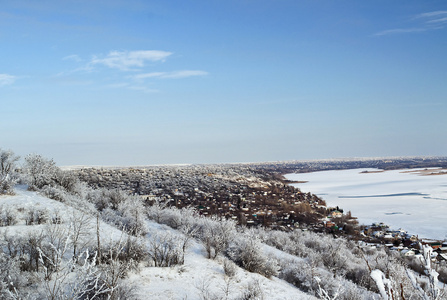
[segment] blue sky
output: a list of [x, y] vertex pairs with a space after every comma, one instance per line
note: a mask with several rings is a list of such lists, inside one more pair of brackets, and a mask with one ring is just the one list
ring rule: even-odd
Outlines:
[[147, 0], [69, 1], [0, 1], [0, 148], [13, 150], [18, 154], [38, 153], [53, 159], [60, 165], [127, 165], [271, 161], [347, 157], [430, 155], [447, 155], [447, 1], [299, 1], [295, 0], [157, 1]]

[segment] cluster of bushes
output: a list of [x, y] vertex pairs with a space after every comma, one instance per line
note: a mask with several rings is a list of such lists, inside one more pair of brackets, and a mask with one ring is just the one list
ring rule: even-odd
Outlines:
[[[381, 272], [389, 284], [387, 293], [395, 299], [409, 299], [422, 297], [428, 299], [445, 299], [445, 289], [439, 289], [435, 298], [431, 297], [434, 293], [427, 283], [428, 277], [426, 268], [417, 261], [421, 269], [421, 273], [427, 276], [413, 279], [408, 266], [399, 254], [386, 248], [378, 248], [366, 245], [361, 247], [358, 243], [346, 239], [342, 237], [336, 238], [331, 235], [298, 230], [290, 232], [271, 230], [263, 228], [251, 229], [236, 226], [234, 222], [223, 218], [198, 216], [194, 210], [190, 208], [178, 209], [174, 207], [164, 207], [161, 203], [155, 202], [153, 206], [147, 208], [147, 214], [149, 218], [185, 233], [201, 242], [204, 246], [208, 258], [213, 259], [221, 255], [250, 272], [255, 272], [267, 277], [276, 276], [287, 281], [303, 291], [324, 299], [377, 299], [378, 294], [384, 295], [379, 287], [383, 285], [371, 276], [373, 271]], [[281, 251], [275, 254], [271, 252], [267, 255], [265, 250], [268, 245]], [[224, 269], [231, 274], [231, 267], [224, 261]], [[442, 265], [439, 270], [439, 274], [444, 274]]]
[[48, 299], [91, 299], [86, 296], [96, 295], [96, 299], [131, 299], [132, 290], [121, 282], [129, 270], [137, 268], [139, 263], [146, 257], [141, 253], [147, 253], [146, 245], [135, 237], [123, 233], [121, 238], [117, 240], [107, 240], [108, 237], [98, 236], [94, 239], [95, 233], [92, 227], [93, 221], [90, 216], [75, 213], [67, 222], [59, 224], [47, 223], [23, 234], [4, 232], [0, 242], [0, 267], [2, 271], [0, 278], [0, 299], [21, 299], [25, 298]]
[[178, 209], [174, 207], [164, 207], [160, 202], [155, 202], [153, 205], [147, 208], [147, 216], [158, 223], [167, 225], [183, 233], [182, 248], [184, 250], [190, 238], [194, 238], [202, 243], [206, 252], [207, 258], [216, 259], [220, 254], [229, 259], [239, 266], [250, 272], [255, 272], [267, 277], [275, 276], [278, 273], [277, 262], [266, 256], [262, 250], [261, 240], [249, 233], [245, 233], [238, 228], [233, 220], [215, 216], [207, 217], [198, 215], [194, 209], [188, 208]]
[[[432, 289], [425, 283], [431, 275], [420, 259], [413, 259], [413, 263], [420, 266], [421, 272], [424, 276], [413, 279], [412, 272], [408, 265], [398, 252], [389, 250], [385, 247], [378, 248], [366, 245], [362, 247], [354, 241], [350, 241], [342, 237], [335, 238], [330, 235], [305, 231], [281, 232], [259, 228], [258, 233], [263, 242], [301, 259], [288, 262], [282, 264], [279, 277], [312, 294], [319, 296], [323, 289], [329, 297], [337, 297], [337, 299], [373, 299], [377, 293], [381, 292], [379, 283], [371, 275], [374, 270], [381, 272], [389, 283], [389, 293], [393, 295], [394, 299], [409, 299], [422, 297], [426, 299], [443, 299], [447, 296], [445, 288], [439, 289], [438, 298], [431, 298]], [[442, 265], [438, 271], [442, 273]]]

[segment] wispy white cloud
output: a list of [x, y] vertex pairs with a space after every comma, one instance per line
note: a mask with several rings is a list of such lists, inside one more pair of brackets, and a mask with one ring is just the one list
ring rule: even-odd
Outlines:
[[150, 88], [146, 86], [140, 85], [129, 84], [129, 83], [124, 82], [122, 83], [118, 83], [110, 84], [105, 86], [106, 88], [119, 89], [127, 89], [136, 91], [140, 91], [146, 93], [156, 93], [160, 92], [159, 90]]
[[434, 11], [432, 12], [424, 13], [418, 14], [420, 15], [415, 16], [415, 18], [429, 18], [436, 17], [444, 15], [447, 15], [447, 11]]
[[408, 28], [398, 28], [385, 30], [378, 32], [373, 35], [380, 36], [397, 34], [414, 33], [422, 32], [439, 29], [443, 29], [446, 24], [447, 26], [447, 11], [433, 11], [419, 14], [413, 17], [411, 20], [416, 23], [414, 27]]
[[140, 80], [148, 78], [158, 78], [175, 79], [191, 77], [198, 76], [203, 76], [208, 75], [208, 72], [199, 70], [179, 70], [181, 71], [163, 72], [155, 72], [139, 74], [132, 77], [135, 79]]
[[447, 23], [447, 17], [442, 17], [444, 18], [434, 19], [427, 22], [429, 23]]
[[125, 71], [131, 70], [131, 69], [136, 67], [139, 68], [143, 67], [147, 61], [152, 62], [165, 61], [165, 59], [173, 53], [169, 52], [156, 50], [141, 50], [139, 51], [112, 51], [107, 55], [103, 57], [94, 56], [91, 61], [89, 65], [102, 65], [106, 66], [110, 68], [116, 68]]
[[422, 32], [427, 30], [427, 28], [400, 28], [396, 29], [391, 29], [382, 31], [375, 34], [373, 35], [377, 36], [380, 36], [394, 34], [411, 33]]
[[127, 88], [131, 90], [140, 91], [146, 93], [159, 93], [160, 91], [156, 89], [152, 89], [144, 86], [141, 86], [131, 85]]
[[61, 59], [65, 60], [69, 60], [77, 62], [79, 62], [83, 61], [78, 55], [74, 54], [73, 55], [69, 55]]
[[17, 78], [17, 77], [12, 75], [6, 74], [0, 74], [0, 87], [2, 86], [9, 85], [13, 84]]
[[[93, 56], [90, 60], [85, 60], [75, 54], [64, 57], [63, 60], [68, 60], [80, 62], [78, 68], [70, 71], [61, 72], [54, 76], [57, 80], [74, 84], [79, 82], [76, 79], [78, 73], [84, 73], [83, 79], [88, 74], [92, 80], [85, 83], [95, 85], [95, 81], [103, 83], [102, 88], [115, 89], [124, 89], [149, 93], [155, 93], [160, 91], [150, 87], [144, 81], [150, 78], [165, 79], [177, 79], [201, 76], [207, 76], [208, 72], [201, 70], [184, 70], [156, 72], [149, 72], [154, 64], [165, 61], [172, 54], [171, 52], [156, 50], [142, 50], [138, 51], [112, 51], [107, 54]], [[112, 74], [108, 77], [99, 75], [105, 70], [101, 67], [116, 69], [120, 71], [138, 71], [131, 75], [127, 75], [120, 72]]]

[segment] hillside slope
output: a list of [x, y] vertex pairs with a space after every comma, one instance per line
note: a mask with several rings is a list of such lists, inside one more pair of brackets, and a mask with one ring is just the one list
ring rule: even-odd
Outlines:
[[[133, 289], [131, 298], [138, 299], [206, 299], [241, 299], [249, 290], [256, 294], [258, 299], [315, 299], [314, 297], [303, 292], [292, 285], [276, 277], [269, 279], [258, 274], [249, 272], [237, 266], [234, 276], [230, 278], [225, 275], [222, 256], [215, 259], [207, 259], [203, 245], [196, 241], [192, 241], [186, 251], [184, 264], [171, 267], [158, 267], [148, 266], [149, 262], [140, 262], [137, 270], [132, 270], [121, 283], [122, 285], [131, 286]], [[0, 239], [4, 248], [6, 247], [5, 236], [26, 239], [38, 232], [45, 234], [49, 227], [62, 227], [69, 228], [73, 215], [86, 213], [65, 204], [26, 190], [25, 185], [15, 189], [17, 195], [11, 196], [0, 196], [0, 206], [3, 214], [7, 212], [14, 215], [14, 224], [0, 227]], [[177, 235], [183, 234], [169, 227], [148, 220], [146, 223], [148, 232], [144, 237], [144, 241], [149, 248], [152, 236], [166, 233]], [[115, 227], [100, 221], [100, 235], [105, 243], [123, 239], [123, 233]], [[83, 236], [83, 242], [92, 247], [96, 238], [94, 216], [90, 216], [89, 224], [90, 228], [86, 228], [88, 235]], [[37, 280], [36, 284], [30, 285], [24, 284], [27, 296], [46, 294], [43, 287], [44, 283]], [[28, 225], [30, 212], [40, 212], [44, 215], [46, 220], [39, 224]], [[50, 221], [57, 217], [57, 225]], [[66, 255], [65, 259], [69, 259], [70, 255]]]

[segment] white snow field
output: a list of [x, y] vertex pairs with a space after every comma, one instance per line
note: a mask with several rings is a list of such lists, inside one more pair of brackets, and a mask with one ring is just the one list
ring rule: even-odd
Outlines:
[[422, 238], [447, 239], [447, 175], [440, 169], [419, 169], [383, 171], [375, 169], [351, 169], [349, 170], [323, 171], [310, 173], [288, 174], [284, 176], [289, 180], [307, 182], [292, 184], [305, 192], [310, 192], [324, 199], [329, 207], [340, 206], [345, 212], [351, 211], [353, 216], [358, 217], [359, 222], [367, 225], [377, 222], [383, 222], [395, 229], [401, 228]]
[[[225, 280], [223, 265], [221, 258], [215, 260], [207, 259], [205, 249], [200, 243], [193, 241], [185, 254], [185, 264], [173, 267], [149, 267], [142, 264], [138, 272], [133, 270], [125, 280], [124, 284], [134, 287], [137, 299], [202, 299], [206, 297], [213, 299], [215, 295], [222, 299], [236, 299], [246, 290], [249, 285], [257, 285], [262, 291], [263, 299], [281, 300], [290, 299], [317, 299], [312, 296], [301, 291], [292, 285], [276, 277], [267, 278], [255, 273], [248, 272], [241, 268], [237, 267], [236, 274], [228, 284]], [[62, 224], [68, 223], [70, 218], [77, 209], [62, 203], [42, 196], [35, 192], [30, 192], [23, 186], [15, 190], [16, 196], [0, 196], [0, 206], [4, 209], [16, 211], [18, 221], [17, 224], [0, 228], [0, 237], [7, 231], [8, 235], [25, 237], [34, 231], [43, 229], [45, 225], [26, 225], [24, 212], [35, 209], [46, 209], [51, 216], [56, 212], [60, 216]], [[100, 226], [101, 236], [111, 240], [119, 240], [123, 234], [117, 228], [101, 222]], [[149, 233], [146, 237], [148, 242], [153, 233], [163, 231], [176, 231], [172, 228], [147, 220], [147, 228]], [[95, 232], [96, 221], [93, 221], [91, 230]], [[93, 234], [90, 238], [95, 239]], [[275, 249], [270, 251], [280, 251]], [[288, 255], [282, 252], [282, 255]]]

